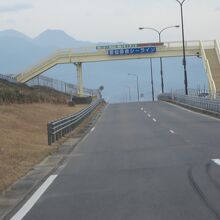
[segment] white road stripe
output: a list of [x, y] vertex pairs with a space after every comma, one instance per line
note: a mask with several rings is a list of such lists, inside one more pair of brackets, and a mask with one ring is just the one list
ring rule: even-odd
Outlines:
[[147, 112], [148, 111], [144, 111], [145, 115]]
[[93, 127], [90, 132], [93, 132], [95, 129], [95, 127]]
[[144, 110], [142, 106], [141, 108], [142, 112]]
[[149, 119], [151, 116], [149, 113], [148, 115]]
[[194, 111], [188, 109], [177, 105], [177, 104], [170, 103], [163, 101], [164, 103], [175, 107], [191, 113], [195, 114], [208, 118], [215, 120], [220, 121], [220, 119], [218, 118], [216, 118], [213, 116], [208, 115], [204, 113], [201, 113]]
[[24, 218], [24, 217], [31, 209], [38, 200], [47, 189], [50, 186], [57, 176], [58, 175], [52, 175], [47, 178], [47, 179], [40, 187], [31, 197], [23, 206], [11, 219], [12, 220], [20, 220]]
[[220, 166], [220, 159], [212, 159], [212, 161], [216, 163], [216, 164]]
[[170, 133], [174, 134], [176, 133], [172, 130], [168, 130], [170, 131]]
[[157, 121], [154, 117], [153, 120], [154, 122], [158, 122]]

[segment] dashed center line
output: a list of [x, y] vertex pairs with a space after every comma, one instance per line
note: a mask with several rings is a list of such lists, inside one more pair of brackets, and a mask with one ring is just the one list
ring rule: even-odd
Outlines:
[[144, 111], [145, 115], [147, 112], [148, 111]]
[[141, 108], [142, 112], [144, 110], [142, 106]]
[[170, 131], [170, 133], [174, 134], [176, 133], [172, 130], [168, 130]]
[[149, 113], [148, 115], [149, 119], [151, 116]]
[[158, 122], [157, 121], [154, 117], [153, 120], [154, 122]]
[[220, 166], [220, 159], [212, 159], [212, 161], [216, 163], [216, 164]]

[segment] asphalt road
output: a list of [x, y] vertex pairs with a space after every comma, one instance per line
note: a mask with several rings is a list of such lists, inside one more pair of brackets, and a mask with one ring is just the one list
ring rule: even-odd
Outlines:
[[220, 158], [220, 120], [194, 113], [166, 103], [161, 102], [149, 103], [116, 104], [108, 105], [104, 113], [90, 133], [75, 149], [70, 155], [67, 163], [56, 172], [57, 176], [53, 182], [42, 196], [37, 201], [33, 208], [25, 215], [24, 220], [47, 219], [96, 220], [211, 220], [220, 219], [220, 166], [211, 160]]

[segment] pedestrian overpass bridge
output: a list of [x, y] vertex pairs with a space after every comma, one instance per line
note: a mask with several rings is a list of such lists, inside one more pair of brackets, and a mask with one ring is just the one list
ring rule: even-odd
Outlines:
[[[83, 96], [82, 64], [83, 63], [91, 62], [108, 61], [120, 60], [141, 59], [155, 58], [166, 57], [177, 57], [182, 56], [183, 52], [182, 46], [182, 42], [165, 42], [161, 44], [154, 43], [156, 50], [148, 53], [126, 54], [126, 49], [121, 49], [123, 53], [120, 55], [120, 49], [115, 50], [119, 54], [110, 54], [113, 50], [107, 49], [107, 47], [93, 47], [85, 48], [67, 49], [59, 50], [52, 55], [41, 62], [40, 63], [21, 73], [20, 73], [15, 77], [18, 82], [24, 83], [41, 74], [58, 64], [64, 64], [71, 63], [75, 64], [77, 69], [78, 91], [79, 96]], [[208, 78], [209, 88], [212, 93], [220, 92], [220, 50], [217, 41], [186, 41], [185, 44], [186, 56], [197, 56], [202, 58], [205, 70], [207, 74]], [[135, 45], [139, 45], [137, 49], [147, 49], [146, 46], [151, 44], [133, 44]], [[110, 44], [109, 48], [111, 48]]]

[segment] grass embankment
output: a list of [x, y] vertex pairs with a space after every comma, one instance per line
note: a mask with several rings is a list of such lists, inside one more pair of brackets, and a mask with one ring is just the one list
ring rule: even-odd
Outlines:
[[[42, 102], [44, 103], [20, 104], [7, 104], [13, 102], [17, 103], [18, 101], [15, 98], [11, 99], [5, 103], [0, 105], [0, 191], [4, 190], [8, 186], [18, 179], [20, 177], [26, 174], [32, 167], [57, 149], [57, 145], [49, 146], [47, 144], [47, 122], [77, 112], [85, 107], [85, 105], [79, 105], [72, 107], [67, 106], [66, 102], [67, 96], [47, 89], [41, 91], [39, 96], [47, 96], [49, 103]], [[31, 102], [34, 102], [27, 88], [25, 97], [30, 97]], [[39, 94], [37, 91], [31, 88], [30, 91], [38, 96]], [[10, 93], [13, 95], [9, 97], [14, 97], [17, 95], [10, 91]], [[26, 98], [22, 100], [26, 103]], [[17, 90], [16, 85], [13, 89]], [[10, 86], [8, 90], [12, 90]], [[4, 91], [7, 91], [6, 87]], [[56, 104], [50, 104], [52, 103], [58, 103]], [[19, 102], [21, 102], [20, 98]]]
[[29, 103], [54, 103], [65, 104], [67, 100], [69, 97], [65, 93], [59, 92], [53, 89], [45, 87], [40, 86], [30, 87], [24, 84], [19, 84], [11, 83], [5, 80], [0, 80], [0, 104], [13, 104], [18, 103], [16, 104]]

